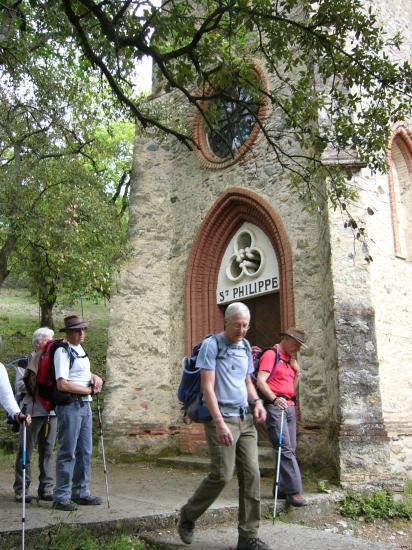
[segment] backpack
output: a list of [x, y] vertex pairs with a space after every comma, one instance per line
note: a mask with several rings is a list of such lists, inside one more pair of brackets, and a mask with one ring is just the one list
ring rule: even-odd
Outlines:
[[260, 364], [260, 360], [263, 355], [266, 351], [271, 350], [275, 352], [275, 357], [274, 364], [267, 380], [265, 381], [267, 382], [273, 378], [275, 369], [279, 361], [280, 356], [279, 351], [277, 345], [267, 348], [262, 349], [257, 346], [252, 346], [252, 356], [254, 367], [254, 371], [251, 377], [254, 384], [256, 387], [257, 383], [258, 373]]
[[200, 368], [196, 366], [198, 355], [203, 342], [209, 338], [215, 338], [218, 346], [218, 354], [219, 352], [219, 339], [213, 334], [209, 334], [201, 341], [194, 345], [191, 356], [184, 356], [181, 363], [182, 369], [182, 375], [177, 394], [178, 398], [182, 405], [182, 409], [184, 412], [184, 419], [185, 423], [198, 422], [207, 422], [212, 418], [206, 405], [203, 401], [203, 395], [201, 391], [201, 385]]
[[[187, 423], [196, 422], [203, 423], [211, 420], [212, 418], [206, 404], [203, 400], [203, 395], [201, 389], [201, 385], [200, 368], [196, 366], [198, 355], [201, 347], [204, 341], [209, 338], [215, 338], [218, 349], [218, 356], [227, 347], [219, 334], [208, 334], [202, 341], [197, 343], [193, 348], [191, 356], [185, 356], [182, 360], [182, 375], [177, 394], [178, 398], [182, 405], [182, 409], [184, 412], [184, 421]], [[250, 344], [247, 340], [243, 340], [248, 351], [251, 352]]]
[[73, 402], [73, 395], [68, 392], [62, 392], [57, 389], [54, 365], [54, 356], [57, 349], [62, 347], [68, 352], [70, 363], [69, 368], [71, 368], [77, 355], [64, 338], [53, 340], [49, 340], [46, 344], [44, 349], [34, 360], [29, 362], [26, 372], [24, 380], [28, 391], [43, 407], [47, 411], [54, 409], [56, 405], [65, 405]]

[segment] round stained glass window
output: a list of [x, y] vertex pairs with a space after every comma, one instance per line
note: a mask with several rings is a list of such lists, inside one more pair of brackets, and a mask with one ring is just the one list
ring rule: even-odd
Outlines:
[[212, 127], [206, 127], [205, 130], [209, 147], [214, 154], [221, 159], [225, 159], [230, 156], [233, 157], [237, 156], [240, 148], [249, 138], [258, 119], [258, 115], [261, 104], [258, 98], [252, 96], [251, 94], [247, 95], [243, 89], [239, 88], [235, 93], [230, 95], [231, 99], [221, 101], [211, 109], [214, 119]]
[[[268, 90], [267, 78], [263, 70], [256, 63], [253, 67], [253, 74], [250, 80], [254, 84], [247, 88], [240, 85], [223, 91], [218, 99], [205, 102], [201, 105], [203, 114], [198, 113], [194, 126], [194, 139], [200, 148], [194, 152], [204, 166], [211, 168], [223, 168], [232, 164], [248, 150], [258, 135], [262, 121], [266, 112], [268, 101], [264, 92]], [[208, 95], [213, 95], [210, 91]]]

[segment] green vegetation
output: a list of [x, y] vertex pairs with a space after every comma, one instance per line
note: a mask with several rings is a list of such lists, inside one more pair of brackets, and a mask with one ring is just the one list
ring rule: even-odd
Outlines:
[[[106, 550], [157, 550], [157, 546], [149, 545], [134, 535], [116, 535], [104, 532], [98, 536], [91, 534], [90, 530], [84, 527], [76, 528], [63, 524], [59, 524], [56, 528], [38, 533], [30, 533], [29, 548], [32, 550], [99, 550], [103, 548]], [[19, 541], [15, 541], [10, 538], [2, 542], [2, 550], [16, 550], [21, 547]]]
[[[142, 132], [172, 136], [191, 149], [197, 147], [190, 123], [182, 126], [181, 110], [198, 110], [207, 126], [219, 131], [219, 108], [210, 107], [231, 103], [248, 111], [252, 123], [257, 118], [245, 98], [267, 98], [279, 123], [267, 124], [264, 118], [258, 121], [269, 148], [274, 151], [280, 166], [293, 177], [292, 190], [308, 205], [324, 207], [326, 199], [344, 211], [357, 190], [342, 170], [333, 168], [326, 162], [328, 150], [346, 152], [375, 169], [386, 170], [386, 152], [392, 125], [410, 115], [412, 74], [411, 64], [389, 54], [402, 48], [401, 33], [389, 34], [373, 5], [366, 7], [362, 0], [331, 0], [320, 2], [309, 0], [262, 0], [223, 2], [212, 0], [197, 0], [196, 4], [172, 0], [160, 7], [148, 0], [119, 0], [108, 2], [73, 1], [39, 2], [21, 0], [16, 3], [5, 2], [1, 41], [2, 55], [0, 61], [9, 88], [14, 84], [29, 83], [33, 91], [36, 120], [47, 121], [42, 126], [47, 132], [36, 130], [23, 133], [30, 138], [28, 150], [37, 151], [49, 132], [54, 134], [53, 147], [35, 158], [48, 157], [62, 144], [63, 153], [88, 154], [87, 147], [94, 136], [88, 125], [122, 107], [131, 114]], [[136, 66], [145, 56], [152, 59], [159, 87], [154, 92], [174, 92], [163, 103], [165, 109], [154, 106], [136, 93]], [[19, 127], [24, 126], [25, 103], [8, 92], [1, 111]], [[14, 172], [13, 160], [22, 157], [20, 138], [10, 145], [5, 161], [10, 175]], [[259, 57], [263, 66], [273, 75], [266, 87], [256, 76], [251, 58]], [[2, 247], [5, 255], [22, 233], [13, 224]], [[356, 222], [348, 215], [349, 226], [357, 230]], [[230, 146], [226, 136], [220, 132], [223, 142]], [[14, 174], [16, 184], [23, 182]]]
[[396, 502], [390, 493], [384, 490], [372, 493], [355, 493], [347, 495], [340, 507], [340, 513], [344, 516], [353, 519], [360, 517], [364, 518], [366, 522], [371, 522], [376, 519], [384, 519], [401, 518], [412, 519], [412, 497], [406, 493], [404, 498], [400, 501]]
[[319, 480], [317, 484], [318, 491], [321, 493], [330, 493], [331, 491], [328, 487], [328, 480]]

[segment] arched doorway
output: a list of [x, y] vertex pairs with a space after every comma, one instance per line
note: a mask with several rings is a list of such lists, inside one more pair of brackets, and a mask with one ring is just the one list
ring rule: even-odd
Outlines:
[[279, 292], [247, 300], [254, 320], [248, 337], [252, 343], [266, 347], [276, 341], [279, 332], [294, 324], [292, 257], [290, 246], [281, 218], [270, 204], [254, 192], [238, 188], [229, 188], [217, 201], [201, 225], [195, 239], [186, 274], [185, 287], [185, 342], [186, 352], [190, 351], [194, 343], [202, 339], [205, 334], [218, 331], [223, 329], [224, 308], [216, 302], [216, 293], [219, 271], [223, 256], [233, 235], [246, 222], [253, 224], [261, 229], [270, 241], [277, 259], [279, 271]]
[[[228, 188], [216, 202], [201, 225], [194, 242], [186, 273], [185, 286], [185, 352], [189, 354], [194, 344], [199, 341], [207, 334], [223, 330], [225, 304], [218, 304], [217, 295], [218, 277], [223, 257], [233, 236], [246, 222], [255, 225], [265, 234], [277, 260], [279, 291], [246, 300], [251, 312], [251, 327], [247, 336], [250, 342], [263, 348], [268, 347], [279, 340], [279, 332], [294, 324], [293, 278], [291, 248], [281, 218], [270, 204], [254, 192], [237, 188]], [[184, 453], [202, 452], [205, 444], [203, 428], [200, 424], [193, 424], [181, 428], [180, 434], [180, 450]], [[265, 438], [260, 432], [259, 438], [262, 442]], [[244, 295], [238, 295], [239, 300], [244, 299]]]

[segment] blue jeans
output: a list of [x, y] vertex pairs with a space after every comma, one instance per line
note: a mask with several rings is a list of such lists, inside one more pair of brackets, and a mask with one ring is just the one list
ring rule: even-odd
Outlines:
[[90, 479], [92, 444], [92, 414], [89, 402], [83, 402], [83, 407], [80, 402], [76, 401], [68, 405], [55, 407], [58, 420], [58, 431], [59, 449], [56, 461], [56, 484], [54, 492], [54, 501], [67, 502], [74, 498], [84, 498], [90, 495], [89, 483]]

